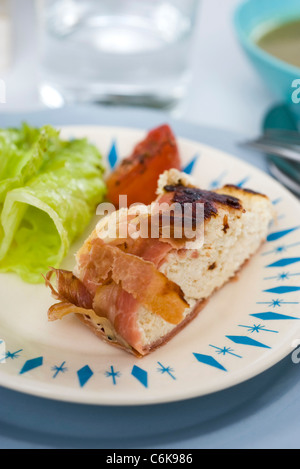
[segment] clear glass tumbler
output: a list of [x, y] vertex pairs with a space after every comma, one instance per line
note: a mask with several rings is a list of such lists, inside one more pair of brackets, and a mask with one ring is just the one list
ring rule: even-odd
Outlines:
[[171, 105], [184, 95], [190, 76], [189, 64], [190, 48], [197, 12], [199, 0], [37, 0], [39, 5], [40, 29], [41, 84], [40, 89], [42, 100], [49, 106], [55, 107], [67, 102], [99, 102], [121, 104], [131, 104], [161, 107]]

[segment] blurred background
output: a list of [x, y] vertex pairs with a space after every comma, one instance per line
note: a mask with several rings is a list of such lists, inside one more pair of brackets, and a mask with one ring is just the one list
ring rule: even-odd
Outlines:
[[[182, 119], [203, 125], [228, 129], [248, 134], [255, 134], [260, 130], [262, 120], [266, 112], [278, 100], [261, 80], [241, 49], [233, 23], [233, 15], [236, 8], [241, 2], [240, 0], [201, 0], [193, 18], [193, 35], [190, 46], [191, 59], [189, 64], [191, 76], [186, 95], [171, 110], [172, 114]], [[40, 79], [38, 50], [41, 45], [41, 25], [40, 18], [43, 0], [2, 0], [2, 7], [6, 2], [5, 26], [0, 27], [1, 37], [6, 39], [2, 43], [0, 74], [6, 85], [6, 103], [0, 103], [0, 112], [22, 111], [40, 109], [45, 105], [40, 98], [39, 91]]]

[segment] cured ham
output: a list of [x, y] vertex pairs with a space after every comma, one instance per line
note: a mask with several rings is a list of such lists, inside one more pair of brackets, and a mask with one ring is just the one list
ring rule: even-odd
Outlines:
[[[205, 231], [204, 245], [200, 247], [195, 243], [186, 249], [185, 245], [186, 239], [175, 239], [175, 229], [171, 229], [169, 237], [163, 238], [163, 216], [159, 218], [159, 237], [134, 237], [116, 230], [112, 237], [105, 228], [110, 224], [120, 227], [134, 222], [138, 227], [146, 219], [146, 227], [151, 221], [151, 209], [135, 217], [132, 211], [121, 209], [117, 218], [113, 213], [101, 221], [77, 253], [74, 272], [51, 270], [46, 277], [46, 284], [50, 287], [55, 298], [61, 301], [49, 309], [49, 319], [54, 320], [73, 312], [101, 338], [114, 345], [119, 346], [139, 356], [143, 356], [165, 343], [195, 318], [213, 292], [227, 282], [256, 251], [267, 235], [269, 223], [273, 217], [272, 204], [266, 196], [229, 185], [212, 193], [195, 187], [187, 176], [175, 170], [169, 170], [161, 176], [158, 185], [158, 201], [169, 205], [175, 202], [182, 206], [187, 202], [192, 204], [188, 215], [194, 229], [199, 222]], [[172, 224], [179, 220], [180, 226], [184, 221], [185, 212], [183, 211], [170, 218]], [[194, 214], [197, 203], [203, 204], [203, 216], [199, 221]], [[56, 290], [51, 281], [54, 271], [57, 277]]]
[[[91, 241], [88, 254], [85, 254], [81, 260], [82, 278], [77, 278], [69, 271], [52, 269], [46, 276], [46, 284], [50, 287], [55, 298], [60, 299], [61, 303], [50, 308], [48, 317], [60, 319], [71, 312], [88, 316], [94, 322], [99, 318], [104, 317], [108, 319], [116, 333], [122, 337], [139, 352], [142, 352], [141, 332], [138, 327], [136, 318], [138, 307], [142, 305], [165, 320], [175, 325], [182, 321], [184, 310], [190, 305], [185, 301], [181, 288], [156, 269], [154, 263], [132, 254], [125, 253], [117, 247], [106, 244], [98, 237]], [[51, 284], [52, 273], [56, 273], [57, 291]], [[154, 249], [154, 257], [157, 262], [157, 249]], [[149, 257], [150, 249], [147, 242], [147, 251]], [[165, 246], [161, 244], [161, 250], [166, 250]]]
[[[47, 274], [45, 278], [46, 287], [47, 286], [51, 289], [53, 297], [60, 300], [64, 300], [76, 306], [88, 309], [92, 308], [93, 299], [91, 294], [81, 281], [71, 272], [66, 270], [52, 268]], [[56, 275], [56, 279], [57, 289], [54, 288], [51, 283], [51, 278], [54, 273]]]

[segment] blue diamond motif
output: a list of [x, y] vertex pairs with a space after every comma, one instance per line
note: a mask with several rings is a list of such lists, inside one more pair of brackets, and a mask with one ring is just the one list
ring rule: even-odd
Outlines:
[[251, 314], [251, 316], [264, 320], [299, 320], [299, 318], [286, 315], [278, 313], [272, 312], [262, 312], [264, 313]]
[[193, 159], [182, 169], [182, 171], [189, 175], [192, 174], [194, 167], [199, 157], [199, 155], [195, 155]]
[[209, 187], [211, 188], [209, 189], [218, 188], [221, 184], [221, 182], [224, 177], [227, 173], [226, 171], [223, 171], [216, 179], [212, 180]]
[[93, 372], [88, 365], [85, 366], [76, 372], [77, 373], [79, 381], [81, 387], [85, 386], [85, 385], [93, 375], [94, 374]]
[[118, 160], [118, 155], [116, 146], [116, 142], [114, 141], [113, 140], [111, 148], [108, 155], [108, 159], [111, 169], [112, 169], [115, 167]]
[[243, 188], [244, 184], [246, 184], [250, 178], [250, 176], [246, 176], [246, 177], [236, 184], [236, 186], [241, 188], [242, 186]]
[[269, 289], [263, 291], [266, 292], [281, 294], [289, 293], [299, 291], [300, 289], [300, 287], [294, 286], [281, 286], [273, 288]]
[[239, 344], [253, 346], [264, 348], [272, 348], [258, 341], [246, 336], [226, 336], [228, 339], [237, 344]]
[[298, 227], [300, 226], [289, 229], [276, 232], [274, 232], [268, 235], [267, 240], [268, 242], [277, 240], [296, 230], [300, 228]]
[[148, 386], [148, 372], [143, 369], [135, 365], [134, 365], [131, 373], [143, 386], [147, 388]]
[[43, 365], [43, 356], [28, 360], [24, 363], [24, 364], [19, 374], [23, 374], [32, 370]]
[[198, 361], [202, 363], [216, 368], [225, 371], [227, 371], [220, 363], [211, 356], [209, 355], [200, 354], [196, 353], [193, 353], [193, 354]]
[[277, 205], [282, 199], [280, 198], [276, 198], [278, 199], [274, 199], [272, 202], [273, 205]]
[[294, 263], [300, 262], [300, 258], [298, 257], [294, 257], [296, 258], [285, 258], [277, 261], [273, 263], [266, 266], [267, 267], [284, 267], [290, 265]]

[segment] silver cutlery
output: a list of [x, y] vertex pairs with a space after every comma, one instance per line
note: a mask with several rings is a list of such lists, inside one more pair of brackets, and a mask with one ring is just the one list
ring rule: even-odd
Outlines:
[[241, 143], [241, 146], [261, 151], [270, 155], [274, 155], [285, 159], [300, 163], [300, 133], [291, 131], [272, 131], [268, 130], [261, 136], [256, 139], [247, 141]]
[[[241, 143], [241, 146], [262, 152], [270, 156], [273, 155], [296, 163], [300, 163], [300, 133], [292, 130], [266, 129], [263, 135], [253, 140], [246, 141]], [[296, 178], [294, 178], [275, 164], [271, 158], [268, 162], [271, 174], [296, 195], [300, 197], [300, 185]], [[297, 174], [297, 168], [293, 168]], [[300, 165], [299, 167], [299, 174], [300, 172]]]

